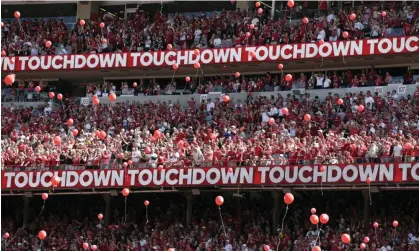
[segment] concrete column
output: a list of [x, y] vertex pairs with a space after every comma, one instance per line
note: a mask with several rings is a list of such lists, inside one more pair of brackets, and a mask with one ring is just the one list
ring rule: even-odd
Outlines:
[[80, 2], [80, 0], [77, 4], [77, 18], [84, 19], [90, 19], [92, 8], [92, 2], [90, 1], [86, 1]]
[[187, 202], [186, 215], [186, 227], [189, 229], [191, 225], [192, 221], [192, 217], [193, 203], [193, 199], [191, 194], [186, 194], [185, 197]]
[[26, 224], [27, 224], [29, 220], [30, 210], [30, 199], [32, 198], [24, 196], [23, 199], [23, 225], [26, 226]]
[[236, 8], [239, 8], [241, 10], [248, 10], [249, 5], [249, 1], [236, 1]]
[[363, 218], [364, 226], [364, 233], [367, 233], [368, 230], [369, 220], [370, 204], [369, 191], [365, 190], [362, 191], [364, 206]]
[[105, 225], [109, 225], [111, 220], [112, 214], [112, 196], [109, 194], [104, 194], [103, 196], [105, 203], [105, 216], [104, 214], [105, 221]]
[[277, 1], [273, 0], [272, 2], [271, 11], [271, 18], [273, 19], [275, 15], [275, 2]]
[[276, 227], [278, 226], [280, 219], [279, 220], [280, 214], [280, 192], [274, 191], [272, 192], [272, 196], [274, 200], [274, 205], [272, 219], [272, 232], [275, 233], [276, 231]]

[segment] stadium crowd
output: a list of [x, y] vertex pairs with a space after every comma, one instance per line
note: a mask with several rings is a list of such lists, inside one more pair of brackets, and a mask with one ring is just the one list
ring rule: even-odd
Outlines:
[[49, 168], [66, 165], [82, 165], [91, 168], [121, 167], [124, 162], [132, 163], [131, 167], [137, 166], [159, 167], [224, 166], [271, 164], [348, 163], [371, 161], [375, 162], [406, 161], [418, 161], [419, 154], [419, 86], [415, 92], [406, 96], [399, 96], [396, 92], [380, 95], [371, 92], [347, 93], [342, 98], [332, 92], [323, 100], [306, 94], [300, 97], [290, 95], [284, 96], [279, 95], [269, 97], [248, 95], [246, 100], [227, 100], [229, 96], [198, 101], [191, 97], [186, 108], [176, 102], [118, 103], [111, 105], [79, 105], [72, 99], [64, 99], [62, 105], [54, 109], [50, 106], [34, 108], [2, 107], [2, 150], [2, 166], [37, 168]]
[[[11, 200], [6, 213], [3, 208], [1, 225], [3, 237], [6, 232], [10, 235], [2, 240], [2, 249], [7, 251], [18, 250], [41, 250], [45, 251], [58, 250], [84, 250], [83, 243], [88, 243], [91, 251], [94, 244], [99, 251], [114, 251], [118, 250], [141, 251], [151, 250], [164, 251], [170, 248], [181, 251], [223, 250], [228, 251], [264, 251], [264, 245], [269, 245], [271, 250], [284, 250], [311, 251], [315, 243], [325, 250], [331, 251], [358, 250], [365, 237], [370, 238], [365, 250], [378, 251], [378, 250], [419, 251], [418, 218], [417, 206], [419, 195], [414, 191], [385, 192], [380, 196], [374, 196], [369, 219], [365, 222], [362, 217], [362, 200], [359, 192], [325, 192], [324, 196], [314, 192], [298, 195], [285, 216], [283, 231], [281, 235], [281, 223], [272, 227], [272, 200], [268, 192], [262, 192], [240, 199], [229, 197], [221, 208], [222, 217], [226, 230], [225, 234], [218, 210], [210, 194], [195, 197], [193, 204], [192, 225], [185, 225], [185, 201], [180, 195], [172, 194], [153, 196], [150, 201], [148, 218], [145, 214], [145, 209], [142, 203], [133, 203], [141, 200], [140, 196], [129, 197], [127, 203], [128, 207], [126, 221], [122, 201], [114, 204], [111, 220], [108, 225], [97, 219], [97, 215], [103, 211], [99, 196], [86, 196], [68, 197], [52, 196], [39, 220], [34, 219], [22, 228], [21, 218], [12, 212], [19, 212], [19, 207], [15, 208]], [[328, 224], [316, 226], [310, 223], [310, 210], [314, 206], [317, 210], [317, 214], [327, 213], [330, 218]], [[344, 244], [340, 238], [343, 233], [351, 235], [351, 244]], [[46, 231], [48, 237], [40, 243], [37, 234], [41, 229]], [[32, 216], [38, 215], [40, 207], [32, 207], [31, 212]], [[280, 218], [284, 217], [285, 207], [280, 209]], [[398, 227], [391, 226], [394, 220], [398, 221]], [[373, 222], [379, 223], [378, 229], [373, 227]]]
[[[395, 28], [400, 30], [396, 35], [412, 35], [419, 34], [419, 11], [417, 2], [405, 5], [400, 2], [366, 2], [354, 8], [348, 8], [338, 11], [326, 9], [315, 15], [309, 17], [307, 25], [301, 21], [294, 23], [289, 22], [291, 13], [297, 8], [302, 10], [308, 2], [297, 4], [291, 9], [286, 6], [279, 18], [271, 18], [269, 8], [265, 8], [263, 14], [258, 14], [258, 8], [251, 8], [247, 10], [236, 10], [216, 12], [209, 16], [204, 14], [194, 17], [187, 17], [180, 13], [169, 19], [165, 14], [157, 11], [154, 16], [150, 13], [140, 11], [123, 19], [119, 19], [105, 12], [93, 14], [90, 20], [85, 20], [85, 24], [81, 25], [79, 19], [74, 27], [67, 27], [62, 20], [26, 19], [5, 22], [2, 26], [2, 49], [5, 55], [13, 56], [20, 55], [39, 55], [138, 51], [165, 50], [170, 43], [174, 49], [233, 47], [237, 46], [297, 43], [309, 42], [322, 40], [327, 41], [335, 41], [344, 39], [342, 35], [344, 30], [349, 33], [348, 39], [361, 39], [371, 37], [392, 36], [396, 34], [388, 34], [389, 29]], [[45, 42], [51, 40], [52, 46], [47, 48]], [[350, 14], [355, 14], [355, 19], [351, 19]], [[99, 27], [103, 21], [104, 27]]]

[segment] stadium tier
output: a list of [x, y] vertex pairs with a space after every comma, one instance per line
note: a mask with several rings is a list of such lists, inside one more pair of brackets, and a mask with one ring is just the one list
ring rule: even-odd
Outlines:
[[138, 2], [80, 1], [25, 3], [2, 1], [2, 45], [1, 64], [2, 78], [1, 129], [2, 250], [197, 251], [346, 251], [350, 250], [419, 251], [418, 215], [419, 182], [419, 5], [417, 1], [389, 2], [341, 1], [289, 1], [204, 1], [197, 3], [174, 1], [142, 1]]

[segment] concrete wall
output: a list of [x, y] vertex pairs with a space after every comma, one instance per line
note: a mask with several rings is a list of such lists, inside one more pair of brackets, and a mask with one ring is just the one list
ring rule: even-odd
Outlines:
[[[174, 103], [178, 101], [183, 105], [187, 105], [188, 100], [193, 97], [198, 102], [202, 99], [209, 98], [213, 99], [215, 98], [219, 98], [223, 95], [220, 93], [218, 94], [209, 94], [201, 95], [197, 94], [187, 95], [171, 95], [149, 96], [120, 96], [117, 98], [117, 102], [123, 102], [127, 101], [132, 102], [138, 102], [142, 103], [150, 101], [157, 102], [168, 102], [169, 100]], [[376, 87], [364, 87], [360, 88], [348, 88], [334, 89], [312, 90], [305, 90], [313, 97], [318, 96], [321, 100], [325, 98], [328, 94], [330, 92], [334, 94], [336, 93], [342, 96], [350, 92], [355, 93], [371, 91], [371, 93], [378, 91]], [[399, 95], [406, 95], [414, 93], [417, 85], [391, 85], [389, 86], [379, 87], [383, 95], [394, 90], [398, 91], [399, 86], [405, 87], [405, 94], [400, 93], [401, 89], [399, 91]], [[256, 96], [265, 96], [269, 97], [272, 95], [276, 96], [279, 93], [284, 96], [288, 94], [293, 94], [292, 91], [282, 91], [280, 92], [256, 92], [251, 95]], [[240, 99], [242, 101], [246, 100], [247, 96], [247, 93], [230, 93], [229, 96], [233, 103]], [[106, 104], [110, 103], [107, 97], [99, 97], [101, 104]], [[91, 103], [91, 98], [87, 98]]]

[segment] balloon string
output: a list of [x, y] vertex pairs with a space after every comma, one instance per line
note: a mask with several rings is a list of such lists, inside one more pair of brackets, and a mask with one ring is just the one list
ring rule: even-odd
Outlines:
[[148, 217], [148, 206], [146, 206], [146, 224], [149, 222]]
[[46, 201], [44, 199], [43, 207], [42, 205], [41, 211], [38, 216], [35, 222], [37, 222], [42, 214], [45, 206]]
[[225, 226], [223, 220], [221, 211], [221, 207], [219, 205], [219, 212], [222, 225], [225, 236], [228, 237], [226, 233]]
[[286, 209], [284, 216], [282, 220], [281, 230], [280, 235], [282, 235], [284, 226], [284, 222], [289, 208], [287, 204]]
[[322, 67], [324, 62], [324, 58], [322, 56], [321, 58], [321, 62], [320, 69]]
[[174, 70], [172, 77], [172, 83], [176, 72], [176, 70]]
[[197, 78], [197, 75], [199, 71], [199, 67], [196, 72], [195, 79]]
[[343, 54], [343, 63], [345, 63], [346, 65], [345, 57]]
[[323, 190], [322, 183], [322, 179], [321, 182], [321, 193], [323, 197]]
[[[319, 238], [322, 227], [322, 226], [321, 224], [320, 229], [318, 229], [318, 234], [317, 235], [315, 242], [315, 245], [317, 245], [317, 242]], [[318, 225], [317, 223], [317, 229], [318, 227]]]
[[126, 223], [127, 215], [127, 197], [125, 197], [125, 214], [124, 225]]
[[371, 192], [371, 187], [369, 182], [368, 186], [369, 184], [369, 197], [370, 205], [372, 205], [372, 201]]

